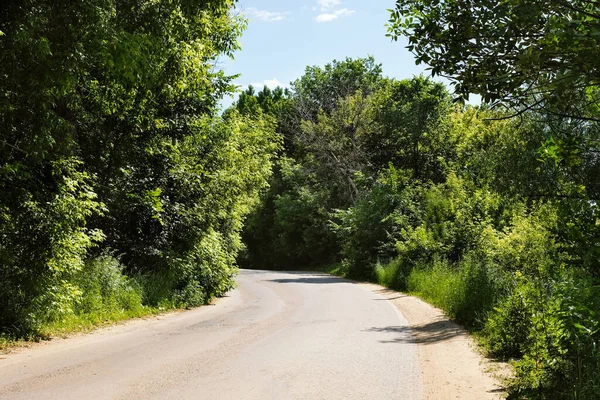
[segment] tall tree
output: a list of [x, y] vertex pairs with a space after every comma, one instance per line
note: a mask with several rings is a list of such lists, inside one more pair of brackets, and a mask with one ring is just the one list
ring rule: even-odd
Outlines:
[[338, 101], [354, 94], [358, 91], [362, 91], [365, 96], [373, 94], [382, 78], [382, 71], [381, 64], [377, 64], [372, 56], [364, 58], [352, 59], [348, 58], [343, 61], [334, 61], [322, 67], [312, 66], [307, 67], [303, 76], [292, 83], [292, 90], [294, 94], [295, 108], [300, 115], [302, 119], [315, 121], [320, 111], [327, 113], [333, 112]]

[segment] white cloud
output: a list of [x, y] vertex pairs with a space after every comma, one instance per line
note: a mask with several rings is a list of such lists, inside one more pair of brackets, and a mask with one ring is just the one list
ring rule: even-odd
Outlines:
[[282, 83], [277, 79], [275, 78], [271, 79], [267, 79], [262, 82], [254, 82], [250, 84], [257, 90], [262, 90], [263, 87], [266, 86], [271, 89], [273, 89], [279, 86], [283, 88], [289, 86]]
[[319, 5], [322, 12], [325, 12], [334, 8], [341, 4], [341, 0], [317, 0], [318, 5]]
[[323, 13], [321, 14], [316, 17], [316, 21], [320, 23], [325, 22], [330, 22], [335, 20], [343, 16], [349, 16], [355, 13], [355, 10], [352, 10], [344, 8], [342, 9], [335, 10], [330, 13]]
[[251, 18], [255, 18], [258, 20], [265, 22], [273, 22], [280, 21], [286, 18], [287, 15], [289, 15], [289, 12], [273, 12], [265, 10], [262, 10], [252, 7], [246, 9], [246, 14]]
[[315, 20], [320, 23], [333, 21], [341, 17], [345, 16], [349, 16], [355, 13], [355, 10], [344, 8], [337, 8], [342, 5], [342, 0], [317, 0], [317, 7], [312, 8], [315, 11], [320, 10], [320, 14], [315, 17]]

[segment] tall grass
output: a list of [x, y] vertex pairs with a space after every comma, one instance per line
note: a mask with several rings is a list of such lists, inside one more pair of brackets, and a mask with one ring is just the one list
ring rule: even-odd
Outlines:
[[420, 297], [443, 310], [451, 317], [470, 327], [480, 328], [482, 326], [497, 300], [499, 294], [503, 292], [502, 286], [506, 284], [495, 266], [470, 256], [455, 266], [444, 260], [436, 260], [429, 264], [420, 264], [411, 270], [402, 267], [402, 262], [398, 259], [377, 268], [376, 273], [378, 283], [388, 287], [407, 291]]
[[176, 304], [173, 300], [171, 282], [167, 277], [157, 274], [149, 274], [132, 278], [126, 276], [118, 259], [109, 253], [87, 260], [84, 267], [73, 276], [73, 289], [76, 295], [71, 302], [64, 307], [62, 313], [53, 313], [46, 315], [45, 319], [39, 321], [35, 330], [24, 333], [17, 330], [6, 329], [0, 336], [0, 349], [13, 345], [23, 340], [30, 341], [35, 341], [57, 335], [80, 331], [86, 331], [95, 327], [128, 319], [150, 315], [175, 308]]

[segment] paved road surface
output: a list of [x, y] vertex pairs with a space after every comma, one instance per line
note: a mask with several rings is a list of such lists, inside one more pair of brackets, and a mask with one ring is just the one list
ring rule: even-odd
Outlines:
[[387, 300], [358, 285], [325, 275], [302, 273], [285, 273], [242, 270], [238, 279], [239, 287], [215, 305], [164, 317], [159, 320], [141, 321], [0, 357], [0, 399], [303, 399], [421, 399], [420, 374], [416, 348], [408, 332], [398, 328], [407, 325], [406, 321]]

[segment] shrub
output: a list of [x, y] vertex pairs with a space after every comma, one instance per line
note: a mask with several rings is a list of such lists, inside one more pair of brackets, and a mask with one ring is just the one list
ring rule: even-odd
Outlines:
[[353, 206], [346, 210], [337, 210], [332, 214], [334, 221], [332, 227], [341, 243], [341, 254], [348, 269], [349, 276], [361, 279], [373, 279], [377, 273], [376, 263], [389, 261], [396, 254], [396, 250], [393, 244], [393, 238], [402, 225], [402, 219], [394, 220], [394, 213], [406, 203], [412, 192], [404, 187], [407, 180], [406, 174], [391, 167], [382, 172], [377, 181], [369, 184], [359, 175], [359, 183], [366, 188]]
[[498, 306], [494, 309], [485, 325], [482, 335], [485, 344], [489, 353], [493, 356], [505, 359], [522, 357], [527, 347], [527, 341], [530, 331], [530, 322], [533, 311], [530, 303], [535, 296], [535, 290], [523, 279], [520, 273], [518, 283], [510, 295], [503, 299]]
[[430, 265], [422, 265], [412, 270], [408, 278], [407, 285], [408, 290], [417, 294], [442, 309], [452, 318], [456, 319], [471, 328], [480, 328], [497, 301], [501, 288], [505, 283], [497, 266], [486, 260], [482, 260], [470, 255], [457, 265], [453, 265], [445, 260], [436, 260]]
[[408, 279], [412, 270], [411, 264], [405, 262], [401, 257], [396, 257], [387, 263], [382, 265], [383, 264], [378, 263], [375, 268], [375, 274], [377, 282], [378, 283], [384, 286], [398, 290], [407, 290]]
[[158, 308], [160, 310], [168, 309], [176, 306], [173, 299], [173, 280], [172, 271], [160, 271], [136, 275], [133, 279], [135, 286], [139, 287], [142, 295], [142, 303], [147, 306]]
[[517, 286], [512, 295], [497, 308], [491, 316], [484, 331], [487, 345], [492, 354], [504, 357], [515, 357], [516, 377], [510, 388], [511, 398], [591, 399], [596, 397], [600, 386], [600, 334], [598, 288], [593, 286], [589, 278], [565, 271], [559, 279], [554, 281], [534, 279], [519, 276]]
[[123, 274], [124, 267], [114, 256], [106, 254], [88, 260], [85, 266], [75, 279], [75, 281], [82, 293], [80, 300], [75, 305], [75, 315], [90, 314], [107, 315], [113, 313], [140, 312], [142, 308], [142, 291], [136, 283]]
[[[82, 163], [75, 159], [53, 162], [47, 171], [48, 175], [46, 183], [29, 178], [10, 177], [11, 185], [4, 181], [0, 182], [0, 187], [6, 188], [6, 195], [0, 199], [0, 331], [12, 331], [16, 336], [37, 331], [44, 324], [62, 319], [74, 313], [74, 305], [82, 296], [81, 290], [71, 280], [83, 269], [87, 251], [103, 239], [102, 233], [86, 227], [86, 219], [102, 210], [102, 204], [97, 201], [96, 194], [92, 189], [90, 175], [81, 171]], [[28, 184], [28, 190], [18, 186]]]

